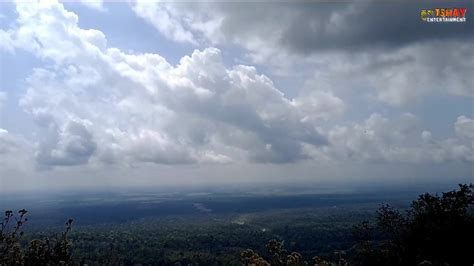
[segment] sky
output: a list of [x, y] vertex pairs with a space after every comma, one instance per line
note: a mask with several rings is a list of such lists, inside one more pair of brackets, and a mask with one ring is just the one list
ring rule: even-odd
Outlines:
[[[166, 2], [138, 1], [0, 2], [0, 192], [109, 188], [257, 184], [406, 184], [469, 182], [474, 180], [474, 49], [473, 2], [380, 2], [364, 1], [229, 2]], [[420, 19], [420, 10], [441, 7], [466, 7], [467, 22], [462, 23], [427, 23]]]

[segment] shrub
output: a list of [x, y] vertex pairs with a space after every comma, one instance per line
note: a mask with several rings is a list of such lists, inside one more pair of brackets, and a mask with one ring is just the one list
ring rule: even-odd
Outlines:
[[66, 222], [64, 231], [55, 237], [40, 239], [34, 239], [25, 247], [22, 246], [21, 239], [24, 233], [23, 228], [28, 221], [26, 216], [28, 212], [24, 209], [20, 209], [15, 216], [13, 211], [9, 210], [5, 211], [3, 220], [0, 224], [0, 265], [45, 265], [72, 264], [71, 247], [71, 243], [68, 238], [68, 234], [71, 230], [73, 221], [71, 218]]

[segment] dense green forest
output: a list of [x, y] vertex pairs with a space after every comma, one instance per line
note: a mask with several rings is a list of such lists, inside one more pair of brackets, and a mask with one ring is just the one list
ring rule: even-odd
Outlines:
[[238, 214], [221, 214], [203, 213], [199, 215], [170, 215], [159, 219], [144, 218], [118, 223], [109, 222], [98, 224], [72, 226], [72, 220], [68, 220], [62, 232], [56, 228], [56, 234], [43, 229], [24, 233], [29, 223], [27, 210], [20, 210], [17, 214], [7, 210], [1, 227], [0, 244], [0, 265], [23, 264], [65, 264], [160, 265], [306, 265], [417, 265], [421, 263], [428, 265], [472, 265], [474, 259], [465, 240], [474, 239], [473, 186], [461, 185], [459, 189], [438, 195], [424, 194], [404, 208], [394, 208], [387, 205], [361, 203], [329, 207], [284, 209]]

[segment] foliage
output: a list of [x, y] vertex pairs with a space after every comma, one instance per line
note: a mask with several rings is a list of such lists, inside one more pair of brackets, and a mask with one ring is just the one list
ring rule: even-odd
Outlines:
[[[266, 259], [261, 256], [256, 252], [251, 249], [247, 249], [241, 252], [241, 263], [244, 265], [267, 266], [273, 265], [274, 266], [296, 266], [309, 265], [309, 263], [303, 259], [303, 257], [300, 253], [296, 252], [288, 252], [284, 247], [284, 242], [274, 239], [273, 239], [268, 242], [266, 246], [268, 255], [268, 259]], [[341, 257], [342, 253], [338, 253], [340, 256], [337, 264], [329, 262], [323, 259], [318, 256], [312, 258], [313, 263], [310, 265], [321, 266], [328, 266], [332, 265], [347, 266], [348, 264], [346, 260]]]
[[352, 206], [323, 208], [272, 211], [242, 214], [223, 215], [219, 214], [184, 215], [142, 219], [125, 223], [94, 224], [87, 226], [77, 226], [70, 237], [74, 244], [74, 259], [81, 264], [116, 264], [173, 265], [177, 263], [184, 265], [241, 265], [239, 254], [244, 249], [249, 248], [259, 254], [266, 255], [266, 246], [261, 244], [275, 238], [285, 242], [287, 250], [298, 250], [305, 261], [311, 261], [313, 254], [319, 254], [326, 259], [337, 260], [338, 256], [334, 254], [333, 250], [344, 250], [352, 247], [351, 234], [353, 225], [358, 222], [371, 217], [377, 206], [376, 204], [369, 207], [358, 204]]
[[[473, 210], [473, 186], [461, 185], [459, 190], [444, 193], [440, 196], [427, 194], [422, 195], [410, 205], [408, 201], [396, 208], [385, 204], [375, 212], [379, 205], [364, 201], [354, 202], [350, 199], [333, 206], [291, 209], [219, 214], [212, 213], [142, 218], [126, 222], [122, 221], [111, 223], [94, 223], [77, 227], [71, 232], [72, 220], [68, 221], [64, 232], [51, 238], [41, 231], [23, 235], [22, 230], [27, 220], [25, 210], [20, 210], [16, 216], [12, 211], [7, 211], [1, 227], [0, 242], [0, 265], [14, 265], [25, 264], [44, 265], [67, 264], [132, 265], [136, 264], [153, 265], [259, 265], [407, 265], [427, 264], [442, 265], [472, 265], [473, 259], [469, 257], [469, 245], [463, 244], [474, 237]], [[74, 242], [74, 262], [72, 261], [71, 242]]]
[[[459, 185], [459, 189], [444, 193], [440, 196], [427, 193], [419, 196], [417, 200], [413, 201], [409, 209], [404, 213], [388, 205], [384, 205], [377, 210], [375, 222], [365, 221], [355, 226], [353, 236], [356, 243], [354, 247], [341, 252], [336, 252], [340, 258], [325, 260], [318, 256], [313, 257], [312, 265], [446, 265], [473, 265], [474, 260], [471, 254], [470, 246], [466, 243], [474, 238], [474, 207], [473, 184], [469, 185]], [[251, 249], [247, 249], [241, 252], [241, 263], [245, 265], [273, 265], [277, 266], [284, 265], [308, 265], [301, 254], [296, 252], [290, 253], [285, 249], [282, 241], [272, 240], [267, 244], [267, 256], [262, 256], [257, 252]], [[347, 260], [341, 257], [347, 253]]]
[[33, 239], [25, 248], [22, 244], [21, 239], [24, 234], [23, 228], [28, 219], [26, 216], [28, 212], [24, 209], [20, 209], [16, 218], [12, 210], [6, 210], [3, 220], [0, 224], [0, 265], [49, 265], [72, 264], [71, 248], [71, 244], [68, 238], [68, 235], [72, 227], [73, 220], [69, 219], [66, 223], [65, 231], [53, 238]]
[[472, 251], [466, 243], [474, 238], [474, 207], [473, 184], [469, 185], [459, 185], [459, 189], [444, 193], [440, 196], [428, 194], [420, 195], [418, 199], [411, 204], [411, 208], [404, 214], [387, 205], [383, 206], [378, 210], [375, 225], [367, 222], [360, 224], [355, 231], [355, 235], [358, 241], [354, 264], [365, 265], [416, 265], [421, 263], [439, 265], [473, 265], [474, 258], [470, 255]]

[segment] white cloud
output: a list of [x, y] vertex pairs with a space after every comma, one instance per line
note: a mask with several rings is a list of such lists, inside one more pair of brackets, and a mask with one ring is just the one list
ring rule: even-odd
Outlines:
[[[333, 76], [332, 83], [351, 89], [356, 82], [372, 90], [376, 100], [395, 106], [402, 106], [419, 102], [429, 94], [444, 94], [474, 97], [474, 77], [470, 73], [474, 72], [474, 62], [472, 34], [468, 27], [459, 27], [452, 31], [446, 27], [426, 28], [413, 16], [416, 12], [393, 12], [402, 9], [400, 5], [392, 3], [386, 4], [349, 2], [322, 6], [297, 3], [290, 5], [286, 3], [211, 3], [207, 2], [191, 3], [160, 3], [138, 3], [133, 6], [136, 14], [155, 26], [166, 37], [172, 40], [191, 43], [197, 45], [202, 44], [236, 45], [243, 48], [253, 63], [262, 64], [270, 68], [273, 74], [280, 75], [294, 74], [295, 69], [316, 69], [314, 74], [318, 76], [327, 75]], [[413, 2], [402, 10], [419, 10], [422, 6]], [[397, 23], [402, 23], [410, 31], [404, 30]], [[368, 13], [385, 15], [364, 16]], [[353, 23], [356, 19], [361, 23]]]
[[456, 121], [455, 124], [455, 131], [458, 136], [470, 139], [474, 142], [474, 120], [465, 116], [459, 116]]
[[175, 142], [175, 140], [170, 138], [164, 134], [157, 131], [147, 130], [143, 130], [125, 141], [124, 149], [127, 151], [127, 155], [132, 157], [135, 161], [150, 162], [164, 164], [180, 164], [195, 163], [194, 159], [191, 157], [186, 147]]
[[346, 109], [344, 102], [339, 98], [335, 96], [330, 92], [326, 91], [315, 90], [308, 93], [308, 95], [303, 95], [302, 97], [296, 98], [292, 101], [292, 104], [295, 105], [300, 112], [303, 117], [303, 120], [314, 120], [316, 121], [320, 119], [327, 120], [333, 119], [339, 117], [343, 115]]
[[[274, 84], [270, 78], [260, 73], [255, 67], [242, 65], [228, 66], [224, 64], [220, 50], [216, 48], [197, 50], [181, 59], [175, 67], [159, 54], [126, 53], [116, 48], [108, 47], [105, 35], [97, 30], [84, 30], [78, 27], [78, 17], [59, 4], [18, 5], [17, 9], [19, 16], [16, 28], [5, 31], [14, 47], [29, 51], [46, 62], [47, 66], [35, 69], [26, 80], [26, 93], [21, 97], [20, 106], [33, 117], [37, 127], [35, 156], [37, 163], [47, 166], [114, 163], [128, 165], [143, 163], [167, 164], [222, 163], [246, 161], [266, 163], [286, 163], [306, 159], [341, 161], [349, 160], [360, 161], [409, 162], [473, 161], [472, 149], [461, 139], [435, 140], [430, 132], [422, 130], [416, 117], [410, 113], [391, 119], [375, 113], [362, 123], [322, 128], [321, 123], [342, 116], [348, 107], [331, 89], [331, 83], [314, 89], [308, 84], [296, 98], [287, 98]], [[422, 89], [414, 93], [404, 88], [411, 83], [430, 90], [435, 82], [427, 79], [436, 74], [442, 77], [453, 74], [447, 70], [421, 69], [422, 65], [431, 62], [421, 47], [411, 47], [392, 54], [370, 58], [357, 54], [358, 63], [351, 64], [339, 53], [332, 63], [330, 54], [315, 60], [314, 64], [340, 75], [336, 87], [349, 87], [353, 81], [374, 86], [381, 100], [397, 105], [426, 94]], [[169, 27], [164, 24], [170, 37], [178, 41], [195, 41], [186, 28]], [[463, 120], [458, 118], [455, 131], [461, 136], [467, 135]], [[414, 67], [404, 74], [400, 74], [406, 66]], [[393, 69], [395, 74], [391, 75], [381, 69]], [[173, 9], [160, 10], [168, 15]], [[449, 77], [447, 82], [455, 82], [455, 77]], [[373, 74], [369, 76], [360, 74], [365, 71]], [[421, 65], [408, 63], [420, 60]]]
[[319, 151], [314, 151], [316, 156], [340, 160], [368, 162], [411, 163], [439, 162], [458, 161], [474, 161], [474, 152], [467, 142], [457, 139], [452, 138], [440, 140], [433, 139], [431, 132], [420, 129], [418, 118], [411, 114], [405, 114], [393, 119], [389, 119], [379, 114], [373, 114], [362, 123], [345, 126], [340, 126], [330, 129], [328, 133], [330, 144]]
[[103, 1], [101, 0], [80, 0], [79, 2], [84, 5], [90, 8], [100, 11], [105, 11], [105, 9], [103, 5]]
[[139, 0], [130, 4], [136, 15], [140, 17], [153, 26], [162, 34], [167, 38], [174, 41], [196, 45], [213, 45], [225, 42], [227, 37], [222, 31], [223, 23], [225, 19], [224, 15], [212, 5], [208, 5], [203, 2], [167, 2]]
[[158, 54], [127, 54], [115, 48], [107, 48], [105, 36], [97, 30], [82, 30], [77, 25], [77, 15], [66, 11], [60, 4], [20, 5], [17, 10], [19, 14], [18, 27], [10, 34], [17, 47], [33, 52], [36, 56], [55, 62], [49, 68], [36, 68], [27, 80], [28, 88], [20, 102], [22, 107], [34, 117], [39, 129], [36, 159], [38, 163], [49, 165], [66, 165], [107, 162], [150, 162], [164, 164], [207, 162], [227, 163], [233, 160], [248, 160], [260, 162], [290, 162], [305, 158], [302, 145], [325, 145], [325, 138], [319, 134], [313, 121], [306, 121], [307, 112], [311, 111], [311, 116], [327, 118], [344, 103], [329, 93], [313, 95], [312, 101], [300, 107], [301, 99], [288, 99], [277, 89], [269, 78], [259, 73], [254, 67], [238, 65], [229, 68], [224, 65], [220, 50], [213, 48], [194, 51], [192, 55], [183, 57], [175, 68]]
[[192, 32], [188, 29], [189, 25], [186, 23], [188, 17], [182, 17], [180, 13], [172, 6], [156, 2], [138, 1], [133, 5], [133, 10], [152, 25], [165, 36], [170, 39], [179, 42], [188, 42], [193, 44], [197, 44]]

